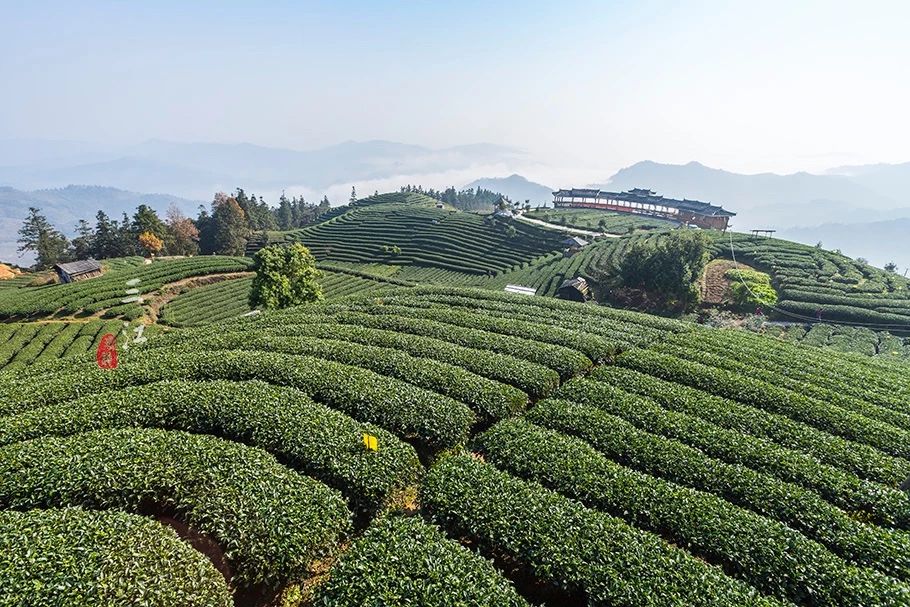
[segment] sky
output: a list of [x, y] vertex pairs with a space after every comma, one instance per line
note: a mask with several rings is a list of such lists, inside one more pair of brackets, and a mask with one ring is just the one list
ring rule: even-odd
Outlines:
[[383, 139], [439, 147], [484, 142], [513, 146], [552, 166], [608, 174], [640, 160], [681, 163], [693, 160], [738, 172], [820, 170], [844, 164], [910, 161], [910, 80], [908, 76], [910, 3], [865, 1], [588, 2], [584, 0], [499, 2], [462, 0], [456, 2], [278, 1], [21, 2], [0, 0], [0, 83], [0, 138], [46, 138], [125, 144], [156, 138], [178, 141], [241, 142], [306, 150], [349, 140]]

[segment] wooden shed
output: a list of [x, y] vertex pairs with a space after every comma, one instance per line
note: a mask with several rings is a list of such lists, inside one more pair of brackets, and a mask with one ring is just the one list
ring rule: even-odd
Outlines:
[[589, 286], [585, 279], [581, 277], [574, 278], [565, 280], [560, 286], [557, 292], [557, 297], [568, 300], [581, 302], [585, 302], [590, 298], [591, 294]]
[[93, 259], [79, 261], [53, 265], [61, 283], [67, 283], [76, 282], [102, 275], [101, 263]]

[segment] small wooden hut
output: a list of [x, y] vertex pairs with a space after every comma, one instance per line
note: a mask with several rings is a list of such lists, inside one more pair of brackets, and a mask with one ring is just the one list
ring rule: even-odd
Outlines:
[[81, 281], [102, 275], [102, 271], [101, 264], [92, 258], [80, 261], [53, 265], [61, 283], [68, 283]]
[[582, 302], [587, 302], [591, 295], [591, 292], [588, 284], [584, 278], [579, 277], [565, 280], [560, 286], [557, 292], [557, 297], [568, 300]]

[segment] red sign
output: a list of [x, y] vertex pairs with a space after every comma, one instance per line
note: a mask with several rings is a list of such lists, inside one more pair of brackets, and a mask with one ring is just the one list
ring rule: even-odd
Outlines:
[[103, 336], [96, 351], [96, 360], [99, 368], [106, 369], [116, 369], [118, 362], [116, 344], [116, 338], [114, 334], [108, 333]]

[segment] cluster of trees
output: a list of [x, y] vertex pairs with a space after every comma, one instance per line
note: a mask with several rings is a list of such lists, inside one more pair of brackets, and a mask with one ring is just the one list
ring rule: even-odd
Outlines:
[[153, 208], [140, 204], [131, 218], [125, 212], [120, 220], [111, 218], [103, 211], [98, 211], [94, 227], [84, 219], [79, 221], [76, 227], [76, 235], [71, 241], [48, 221], [38, 208], [32, 206], [18, 234], [19, 252], [31, 252], [35, 254], [36, 262], [33, 267], [37, 270], [45, 269], [57, 263], [93, 257], [97, 259], [138, 255], [172, 254], [179, 255], [192, 255], [199, 251], [199, 231], [193, 221], [185, 216], [174, 206], [169, 209], [165, 220], [161, 219]]
[[698, 303], [700, 294], [697, 285], [709, 258], [709, 240], [702, 231], [676, 230], [665, 237], [639, 241], [633, 244], [620, 263], [617, 272], [621, 287], [616, 294], [627, 303], [633, 303], [637, 307], [665, 313], [676, 313], [688, 310]]
[[451, 186], [444, 190], [426, 189], [419, 185], [408, 185], [401, 187], [401, 192], [411, 192], [424, 194], [461, 210], [490, 210], [497, 207], [502, 200], [509, 206], [517, 206], [517, 203], [513, 203], [506, 197], [497, 192], [481, 188], [469, 188], [458, 190]]
[[234, 197], [248, 219], [248, 228], [253, 231], [280, 230], [289, 230], [302, 227], [312, 223], [322, 215], [328, 212], [332, 208], [328, 199], [325, 195], [318, 204], [307, 203], [303, 196], [288, 198], [283, 192], [279, 198], [277, 207], [270, 207], [261, 196], [257, 199], [255, 195], [248, 195], [239, 187]]
[[313, 222], [331, 208], [327, 197], [317, 204], [307, 203], [302, 197], [289, 199], [282, 193], [277, 207], [270, 207], [262, 198], [247, 194], [239, 187], [233, 196], [218, 192], [209, 208], [201, 207], [196, 220], [184, 216], [176, 206], [170, 206], [163, 221], [154, 209], [146, 205], [139, 205], [132, 217], [125, 212], [120, 219], [111, 219], [103, 210], [96, 213], [94, 226], [84, 219], [76, 225], [76, 235], [71, 241], [48, 221], [38, 208], [32, 207], [19, 232], [19, 252], [32, 252], [36, 258], [34, 269], [41, 270], [62, 262], [91, 258], [99, 259], [137, 255], [178, 255], [187, 256], [201, 254], [242, 255], [248, 238], [253, 231], [294, 229]]

